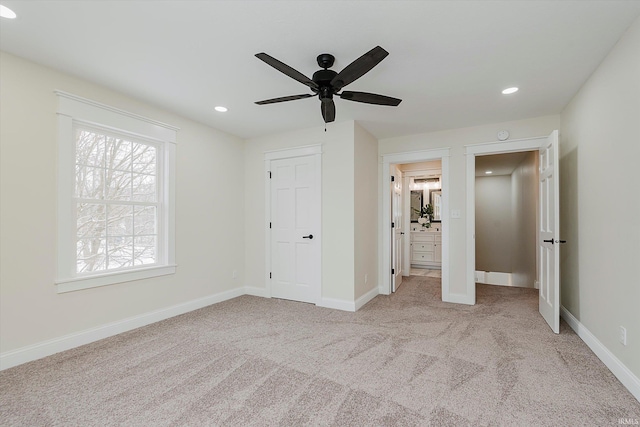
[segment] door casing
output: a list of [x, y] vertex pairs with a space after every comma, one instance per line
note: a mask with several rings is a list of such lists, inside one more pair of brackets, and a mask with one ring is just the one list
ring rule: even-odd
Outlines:
[[437, 149], [382, 155], [380, 177], [380, 220], [379, 227], [380, 233], [379, 254], [379, 277], [378, 290], [380, 294], [389, 295], [392, 290], [391, 265], [392, 261], [391, 256], [391, 194], [391, 165], [429, 161], [440, 160], [442, 169], [442, 220], [442, 301], [450, 301], [449, 280], [450, 273], [449, 246], [449, 187], [450, 183], [449, 174], [449, 164], [450, 148]]
[[469, 145], [465, 146], [466, 164], [466, 215], [467, 221], [466, 228], [467, 232], [466, 245], [466, 255], [467, 260], [466, 269], [466, 304], [474, 305], [476, 301], [475, 272], [475, 266], [476, 262], [475, 253], [475, 159], [477, 155], [501, 154], [528, 151], [539, 151], [541, 146], [548, 140], [548, 136], [498, 142], [493, 142]]

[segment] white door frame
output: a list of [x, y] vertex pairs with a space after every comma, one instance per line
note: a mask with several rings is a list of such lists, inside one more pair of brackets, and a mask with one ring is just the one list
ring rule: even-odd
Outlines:
[[467, 261], [466, 270], [466, 291], [467, 303], [472, 305], [476, 303], [475, 270], [476, 259], [475, 246], [475, 160], [477, 155], [501, 154], [528, 151], [539, 151], [542, 144], [547, 141], [548, 136], [500, 142], [499, 141], [469, 145], [465, 145], [466, 167], [466, 212], [467, 222], [466, 227], [467, 231], [466, 248]]
[[[314, 156], [317, 171], [315, 185], [316, 196], [321, 208], [322, 206], [322, 190], [321, 186], [322, 182], [322, 144], [317, 144], [283, 149], [264, 152], [265, 182], [265, 249], [265, 270], [266, 296], [272, 298], [271, 278], [270, 278], [272, 254], [271, 253], [271, 233], [270, 224], [271, 220], [270, 216], [271, 208], [271, 184], [270, 179], [271, 161], [276, 160], [307, 156]], [[317, 306], [321, 301], [322, 287], [322, 267], [321, 263], [322, 243], [322, 226], [321, 209], [317, 209], [315, 220], [318, 228], [317, 235], [314, 232], [314, 238], [316, 253], [315, 259], [316, 263], [317, 279], [318, 283], [316, 287], [314, 302]]]
[[380, 294], [391, 295], [391, 260], [391, 192], [390, 183], [391, 178], [390, 167], [395, 164], [414, 163], [428, 161], [440, 160], [442, 169], [442, 251], [442, 301], [449, 301], [449, 270], [450, 266], [449, 255], [449, 182], [449, 164], [450, 148], [446, 148], [382, 155], [381, 161], [380, 186], [380, 207], [381, 211], [379, 227], [382, 242], [380, 246], [379, 257], [379, 281], [378, 286]]

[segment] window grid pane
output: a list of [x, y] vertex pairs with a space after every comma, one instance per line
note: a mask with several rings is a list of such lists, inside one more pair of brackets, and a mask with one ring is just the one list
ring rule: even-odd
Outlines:
[[157, 236], [158, 208], [157, 149], [155, 145], [141, 142], [95, 130], [77, 128], [76, 133], [76, 178], [75, 183], [77, 240], [76, 273], [88, 273], [150, 265], [158, 262], [158, 240]]

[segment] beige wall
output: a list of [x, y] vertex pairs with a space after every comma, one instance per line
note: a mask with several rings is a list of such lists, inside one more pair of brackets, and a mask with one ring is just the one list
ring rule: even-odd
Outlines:
[[510, 130], [511, 140], [548, 135], [554, 130], [559, 128], [561, 117], [553, 115], [516, 121], [498, 123], [444, 131], [379, 140], [379, 151], [380, 155], [450, 147], [450, 209], [462, 211], [461, 219], [450, 219], [450, 257], [452, 267], [450, 277], [450, 293], [460, 295], [466, 295], [466, 272], [464, 267], [466, 263], [466, 221], [465, 217], [466, 195], [466, 183], [465, 178], [466, 162], [464, 152], [464, 145], [496, 141], [496, 132], [502, 129]]
[[[377, 140], [359, 125], [355, 123], [354, 146], [355, 157], [354, 162], [354, 218], [355, 238], [354, 242], [355, 272], [354, 284], [355, 283], [354, 298], [357, 299], [378, 286], [377, 276], [378, 272], [377, 251], [378, 227], [378, 167]], [[365, 274], [367, 279], [365, 284]]]
[[475, 213], [476, 231], [475, 249], [476, 253], [476, 271], [512, 273], [512, 255], [515, 244], [514, 238], [511, 181], [511, 175], [501, 175], [503, 176], [475, 177], [475, 201], [476, 209]]
[[[243, 188], [243, 144], [242, 140], [137, 101], [99, 86], [35, 64], [2, 52], [0, 58], [0, 334], [0, 353], [85, 330], [239, 287], [243, 282], [243, 216], [238, 213], [244, 211]], [[176, 209], [176, 242], [177, 274], [61, 294], [57, 294], [54, 284], [56, 263], [56, 187], [57, 129], [55, 88], [180, 127], [177, 146]], [[232, 281], [232, 270], [238, 271], [239, 277]]]
[[511, 268], [513, 285], [523, 287], [534, 287], [537, 276], [536, 254], [537, 250], [537, 224], [539, 175], [538, 170], [538, 157], [537, 152], [528, 152], [524, 158], [511, 175], [513, 226], [513, 236], [514, 240], [512, 256], [512, 264]]
[[[569, 242], [561, 248], [561, 303], [603, 344], [638, 377], [640, 377], [640, 321], [638, 315], [640, 303], [640, 282], [638, 271], [640, 260], [640, 181], [638, 170], [640, 153], [640, 19], [637, 19], [562, 113], [560, 194], [561, 198], [561, 236]], [[618, 343], [618, 326], [627, 327], [628, 346]]]
[[318, 144], [322, 146], [322, 297], [343, 301], [354, 302], [354, 152], [354, 122], [331, 123], [325, 133], [324, 126], [251, 139], [246, 142], [244, 155], [245, 185], [244, 189], [246, 206], [251, 208], [245, 210], [245, 262], [246, 266], [245, 285], [265, 289], [265, 197], [264, 154], [267, 151]]

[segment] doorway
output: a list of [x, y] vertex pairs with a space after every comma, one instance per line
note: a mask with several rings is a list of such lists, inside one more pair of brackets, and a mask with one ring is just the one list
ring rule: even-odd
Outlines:
[[[441, 186], [442, 196], [440, 200], [441, 206], [441, 214], [444, 219], [449, 217], [449, 148], [446, 149], [428, 150], [405, 153], [383, 155], [380, 174], [381, 178], [380, 188], [381, 194], [380, 240], [379, 267], [379, 294], [388, 295], [392, 293], [393, 281], [392, 265], [393, 261], [393, 239], [392, 200], [391, 171], [397, 165], [433, 161], [441, 161]], [[449, 301], [449, 270], [450, 266], [449, 255], [449, 224], [445, 219], [441, 224], [441, 285], [443, 301]], [[405, 266], [407, 251], [405, 250]]]
[[404, 198], [406, 215], [403, 227], [406, 231], [404, 236], [405, 256], [403, 270], [406, 276], [421, 276], [441, 279], [442, 265], [442, 223], [444, 219], [442, 215], [442, 167], [440, 159], [433, 161], [405, 164], [399, 165], [399, 169], [403, 172], [405, 193]]
[[467, 260], [466, 271], [466, 296], [469, 304], [476, 304], [475, 273], [476, 259], [476, 205], [475, 201], [476, 157], [491, 154], [515, 153], [526, 151], [537, 151], [539, 158], [539, 194], [537, 228], [537, 248], [539, 291], [539, 311], [554, 332], [559, 334], [560, 288], [559, 267], [560, 243], [566, 243], [560, 239], [559, 220], [559, 184], [558, 180], [559, 168], [558, 143], [559, 139], [557, 129], [547, 137], [532, 138], [510, 141], [470, 145], [465, 147], [466, 163], [466, 189], [467, 235], [466, 256]]
[[476, 262], [475, 269], [475, 281], [482, 284], [531, 288], [537, 288], [537, 216], [539, 211], [538, 202], [538, 151], [523, 151], [510, 153], [480, 155], [476, 156], [475, 183], [476, 238], [475, 243]]

